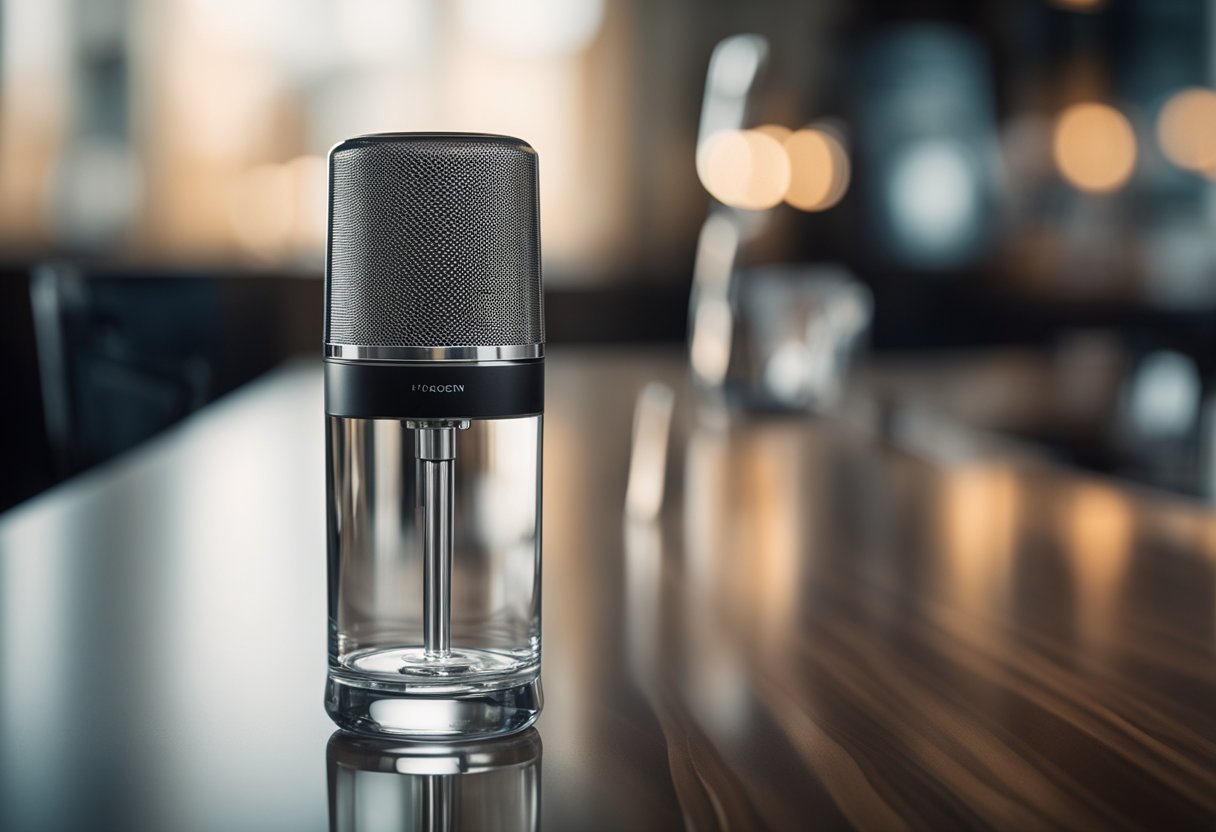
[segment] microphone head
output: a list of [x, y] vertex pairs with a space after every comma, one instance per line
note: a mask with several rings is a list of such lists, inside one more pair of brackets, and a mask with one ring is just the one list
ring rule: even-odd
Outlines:
[[505, 136], [449, 133], [395, 133], [363, 136], [341, 142], [329, 156], [329, 235], [326, 274], [325, 342], [328, 348], [375, 348], [519, 347], [544, 344], [543, 304], [540, 259], [537, 153], [525, 142]]

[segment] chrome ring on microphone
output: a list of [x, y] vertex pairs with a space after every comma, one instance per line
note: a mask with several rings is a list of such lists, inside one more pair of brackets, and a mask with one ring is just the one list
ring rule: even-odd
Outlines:
[[378, 346], [325, 344], [325, 358], [348, 360], [385, 361], [459, 361], [470, 362], [531, 360], [543, 358], [545, 353], [543, 343], [521, 345], [473, 346]]

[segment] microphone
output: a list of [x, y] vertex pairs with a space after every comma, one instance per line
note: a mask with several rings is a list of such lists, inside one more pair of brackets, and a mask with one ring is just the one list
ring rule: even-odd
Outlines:
[[505, 136], [457, 133], [389, 133], [352, 138], [335, 146], [329, 156], [329, 221], [325, 288], [324, 365], [327, 455], [330, 657], [326, 707], [338, 725], [366, 733], [419, 737], [489, 736], [523, 729], [534, 721], [540, 710], [540, 469], [544, 392], [544, 326], [540, 257], [537, 154], [527, 143]]
[[[382, 134], [347, 140], [330, 153], [330, 211], [326, 289], [325, 345], [331, 414], [363, 417], [389, 415], [482, 418], [538, 413], [543, 409], [543, 365], [519, 363], [543, 359], [544, 331], [542, 305], [536, 151], [522, 141], [500, 136], [467, 134]], [[391, 375], [388, 362], [413, 362]]]

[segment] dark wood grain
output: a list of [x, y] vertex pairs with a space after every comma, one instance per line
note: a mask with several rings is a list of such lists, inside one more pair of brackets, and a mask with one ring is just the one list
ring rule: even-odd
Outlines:
[[[661, 522], [615, 528], [610, 510], [587, 508], [606, 524], [587, 530], [597, 553], [557, 592], [573, 597], [611, 596], [620, 606], [605, 615], [599, 645], [608, 651], [614, 627], [625, 624], [624, 663], [650, 712], [616, 706], [640, 724], [652, 718], [665, 739], [672, 788], [688, 825], [699, 828], [1143, 828], [1212, 828], [1216, 821], [1216, 524], [1207, 510], [1038, 464], [980, 452], [948, 461], [905, 449], [845, 421], [736, 420], [731, 428], [711, 427], [676, 370], [664, 376], [680, 394], [681, 423], [673, 439], [667, 501]], [[603, 368], [596, 390], [562, 400], [564, 422], [586, 426], [626, 422], [622, 406], [655, 371], [629, 376], [616, 364]], [[593, 428], [592, 470], [619, 470], [625, 440]], [[621, 480], [585, 493], [588, 501], [624, 486]]]
[[[675, 353], [558, 351], [550, 363], [545, 455], [544, 684], [539, 798], [544, 829], [1213, 829], [1216, 815], [1216, 523], [1207, 508], [1084, 477], [968, 441], [940, 448], [874, 430], [870, 420], [721, 420], [696, 406]], [[320, 829], [327, 823], [326, 742], [332, 730], [321, 708], [324, 656], [323, 485], [318, 367], [292, 367], [222, 402], [141, 451], [0, 518], [0, 826], [6, 828]], [[639, 389], [654, 378], [670, 384], [677, 398], [663, 510], [654, 521], [624, 519], [632, 411]]]

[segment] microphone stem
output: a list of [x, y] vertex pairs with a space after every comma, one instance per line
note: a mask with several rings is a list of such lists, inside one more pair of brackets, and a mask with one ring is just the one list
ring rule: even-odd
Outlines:
[[407, 427], [414, 428], [416, 456], [422, 468], [423, 556], [423, 584], [424, 652], [427, 659], [443, 660], [451, 657], [451, 604], [455, 482], [456, 430], [469, 428], [469, 421], [429, 421], [407, 422]]
[[427, 658], [446, 658], [450, 656], [451, 640], [451, 591], [454, 475], [454, 466], [451, 460], [424, 462], [424, 647]]

